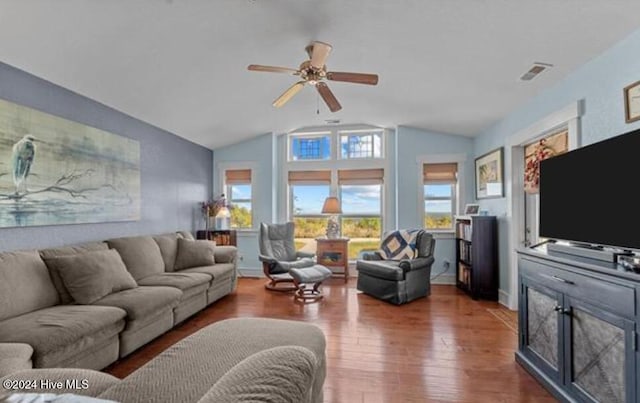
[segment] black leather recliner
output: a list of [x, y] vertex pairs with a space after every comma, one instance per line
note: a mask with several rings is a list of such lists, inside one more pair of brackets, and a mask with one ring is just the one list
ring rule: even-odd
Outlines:
[[276, 291], [290, 291], [298, 289], [293, 284], [293, 277], [288, 273], [291, 268], [301, 268], [310, 267], [315, 265], [315, 254], [311, 253], [296, 251], [294, 237], [295, 227], [293, 221], [281, 224], [270, 224], [260, 223], [259, 244], [260, 250], [259, 259], [263, 265], [263, 269], [265, 276], [270, 280], [265, 284], [265, 288]]
[[421, 229], [416, 236], [416, 257], [412, 259], [396, 260], [384, 260], [379, 252], [367, 253], [363, 255], [363, 259], [356, 262], [356, 268], [358, 272], [357, 289], [364, 293], [382, 300], [398, 305], [406, 303], [421, 297], [429, 296], [431, 289], [430, 284], [431, 270], [434, 260], [434, 254], [435, 241], [433, 235]]

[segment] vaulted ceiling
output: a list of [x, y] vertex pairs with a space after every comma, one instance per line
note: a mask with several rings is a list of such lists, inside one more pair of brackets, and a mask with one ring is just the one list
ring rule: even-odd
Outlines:
[[[109, 0], [0, 0], [0, 60], [212, 149], [244, 140], [269, 131], [284, 132], [297, 127], [324, 124], [326, 119], [340, 119], [342, 123], [368, 123], [384, 126], [406, 125], [446, 133], [474, 135], [640, 27], [640, 2], [636, 0], [526, 0], [346, 0]], [[344, 109], [331, 114], [313, 88], [306, 87], [281, 109], [273, 108], [270, 103], [297, 79], [285, 74], [249, 72], [246, 66], [253, 63], [297, 68], [306, 57], [305, 46], [315, 39], [334, 45], [327, 62], [329, 70], [378, 73], [381, 78], [377, 86], [328, 82]], [[519, 81], [519, 77], [537, 61], [555, 65], [530, 82]]]

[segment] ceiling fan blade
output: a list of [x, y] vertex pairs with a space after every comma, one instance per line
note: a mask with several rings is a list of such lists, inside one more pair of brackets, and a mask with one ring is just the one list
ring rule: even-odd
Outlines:
[[274, 101], [272, 105], [277, 108], [281, 107], [287, 102], [304, 87], [305, 81], [299, 81], [290, 87], [279, 97]]
[[320, 95], [323, 99], [332, 113], [340, 110], [342, 108], [340, 104], [332, 92], [329, 88], [325, 82], [319, 82], [316, 84], [316, 88]]
[[315, 41], [312, 45], [312, 50], [310, 64], [312, 67], [319, 70], [323, 68], [326, 60], [329, 54], [332, 49], [332, 46], [328, 44], [323, 42]]
[[345, 72], [327, 72], [326, 77], [328, 80], [354, 83], [372, 85], [376, 85], [378, 82], [378, 75], [376, 74], [355, 73]]
[[259, 65], [252, 64], [248, 66], [248, 70], [251, 71], [267, 72], [284, 73], [294, 74], [294, 75], [298, 73], [298, 70], [291, 68], [271, 66]]

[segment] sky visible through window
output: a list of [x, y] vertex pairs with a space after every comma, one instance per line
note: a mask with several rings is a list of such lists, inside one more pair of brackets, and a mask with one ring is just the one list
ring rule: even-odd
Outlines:
[[[381, 210], [381, 185], [342, 185], [341, 190], [343, 214], [374, 214], [379, 215]], [[325, 199], [329, 194], [329, 185], [324, 185], [304, 186], [300, 185], [298, 186], [292, 186], [293, 190], [294, 204], [294, 214], [299, 215], [313, 215], [320, 214]]]
[[[424, 186], [424, 191], [425, 197], [446, 197], [450, 199], [452, 196], [452, 188], [451, 184], [429, 184]], [[450, 213], [452, 207], [451, 200], [425, 200], [425, 209], [428, 211], [438, 213]]]
[[293, 160], [326, 160], [330, 158], [330, 139], [327, 135], [322, 137], [304, 138], [292, 138], [291, 147]]

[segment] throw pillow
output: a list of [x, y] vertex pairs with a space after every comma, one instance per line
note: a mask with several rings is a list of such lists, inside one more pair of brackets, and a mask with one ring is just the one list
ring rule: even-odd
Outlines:
[[48, 263], [57, 270], [67, 290], [77, 304], [90, 304], [112, 293], [137, 287], [136, 281], [127, 270], [125, 264], [116, 250], [109, 250], [88, 252], [69, 256], [64, 256], [48, 259]]
[[206, 240], [190, 240], [182, 238], [178, 238], [178, 249], [176, 258], [175, 269], [180, 270], [194, 267], [215, 265], [214, 253], [215, 245], [213, 242]]
[[416, 248], [417, 236], [420, 230], [418, 229], [412, 229], [408, 230], [398, 230], [387, 233], [382, 240], [379, 252], [383, 259], [388, 260], [395, 260], [412, 259], [416, 257]]

